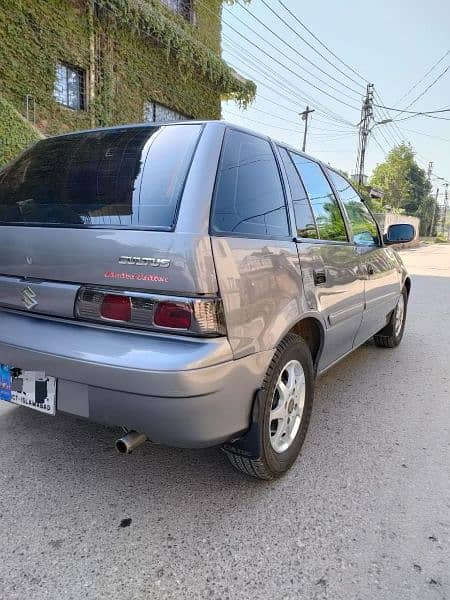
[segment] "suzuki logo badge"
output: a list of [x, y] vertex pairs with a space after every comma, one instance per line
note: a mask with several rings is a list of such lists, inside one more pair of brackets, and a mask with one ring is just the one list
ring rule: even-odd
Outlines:
[[30, 288], [32, 287], [27, 286], [21, 293], [22, 302], [28, 310], [30, 310], [35, 307], [38, 303], [36, 299], [36, 293]]

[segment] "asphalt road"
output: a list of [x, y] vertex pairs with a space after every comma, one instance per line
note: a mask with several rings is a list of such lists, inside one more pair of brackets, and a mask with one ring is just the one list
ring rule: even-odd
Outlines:
[[0, 598], [7, 600], [194, 599], [435, 600], [450, 599], [450, 246], [430, 246], [402, 254], [414, 277], [407, 329], [402, 346], [392, 351], [367, 344], [319, 380], [311, 427], [300, 459], [286, 477], [275, 483], [260, 483], [233, 472], [219, 451], [184, 451], [146, 445], [130, 457], [117, 456], [113, 446], [117, 431], [63, 416], [52, 418], [5, 404], [0, 409]]

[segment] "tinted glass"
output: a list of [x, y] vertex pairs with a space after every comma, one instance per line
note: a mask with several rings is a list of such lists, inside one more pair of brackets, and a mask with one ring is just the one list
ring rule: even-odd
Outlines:
[[334, 171], [328, 170], [330, 176], [343, 204], [352, 228], [354, 242], [359, 245], [378, 245], [378, 232], [376, 224], [369, 211], [351, 184], [343, 177]]
[[330, 185], [318, 163], [316, 163], [300, 155], [294, 153], [290, 153], [295, 166], [306, 188], [319, 231], [320, 238], [325, 240], [340, 241], [348, 241], [344, 221], [340, 209]]
[[310, 205], [307, 196], [306, 192], [290, 157], [286, 149], [280, 147], [279, 150], [286, 170], [294, 208], [296, 224], [297, 236], [305, 238], [318, 238], [318, 233]]
[[177, 125], [164, 127], [135, 127], [73, 134], [49, 139], [39, 142], [0, 172], [0, 224], [26, 224], [118, 227], [123, 226], [139, 226], [169, 228], [173, 226], [179, 201], [201, 129], [199, 125]]
[[289, 230], [284, 195], [275, 158], [270, 144], [265, 140], [249, 134], [228, 129], [225, 138], [217, 179], [212, 222], [213, 228], [216, 232], [270, 236], [289, 236]]

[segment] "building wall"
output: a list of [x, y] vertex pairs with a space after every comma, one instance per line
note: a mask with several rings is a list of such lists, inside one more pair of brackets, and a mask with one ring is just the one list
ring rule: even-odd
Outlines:
[[[30, 94], [36, 105], [35, 120], [37, 127], [47, 135], [91, 126], [143, 121], [144, 102], [155, 101], [190, 117], [199, 118], [219, 118], [221, 91], [197, 71], [195, 66], [180, 69], [175, 57], [169, 53], [165, 45], [148, 36], [140, 35], [119, 17], [105, 9], [93, 10], [93, 2], [86, 0], [2, 0], [0, 11], [0, 30], [3, 36], [0, 42], [0, 95], [12, 104], [20, 113], [24, 115], [26, 95]], [[59, 60], [82, 68], [86, 73], [87, 110], [74, 111], [57, 103], [53, 97], [56, 65]], [[184, 28], [191, 28], [196, 37], [217, 53], [220, 49], [220, 24], [221, 0], [204, 0], [196, 6], [196, 25], [192, 26], [166, 8], [158, 5], [163, 12]]]

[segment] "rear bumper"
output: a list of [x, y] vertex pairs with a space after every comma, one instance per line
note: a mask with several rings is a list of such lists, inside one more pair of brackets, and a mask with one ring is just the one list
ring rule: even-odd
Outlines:
[[25, 370], [40, 370], [58, 379], [57, 398], [57, 410], [83, 417], [105, 424], [125, 427], [146, 433], [152, 441], [180, 447], [199, 447], [217, 445], [236, 436], [248, 427], [253, 397], [260, 385], [272, 356], [272, 351], [256, 354], [234, 361], [227, 338], [207, 339], [195, 339], [133, 332], [42, 318], [0, 310], [0, 362], [19, 367]]

